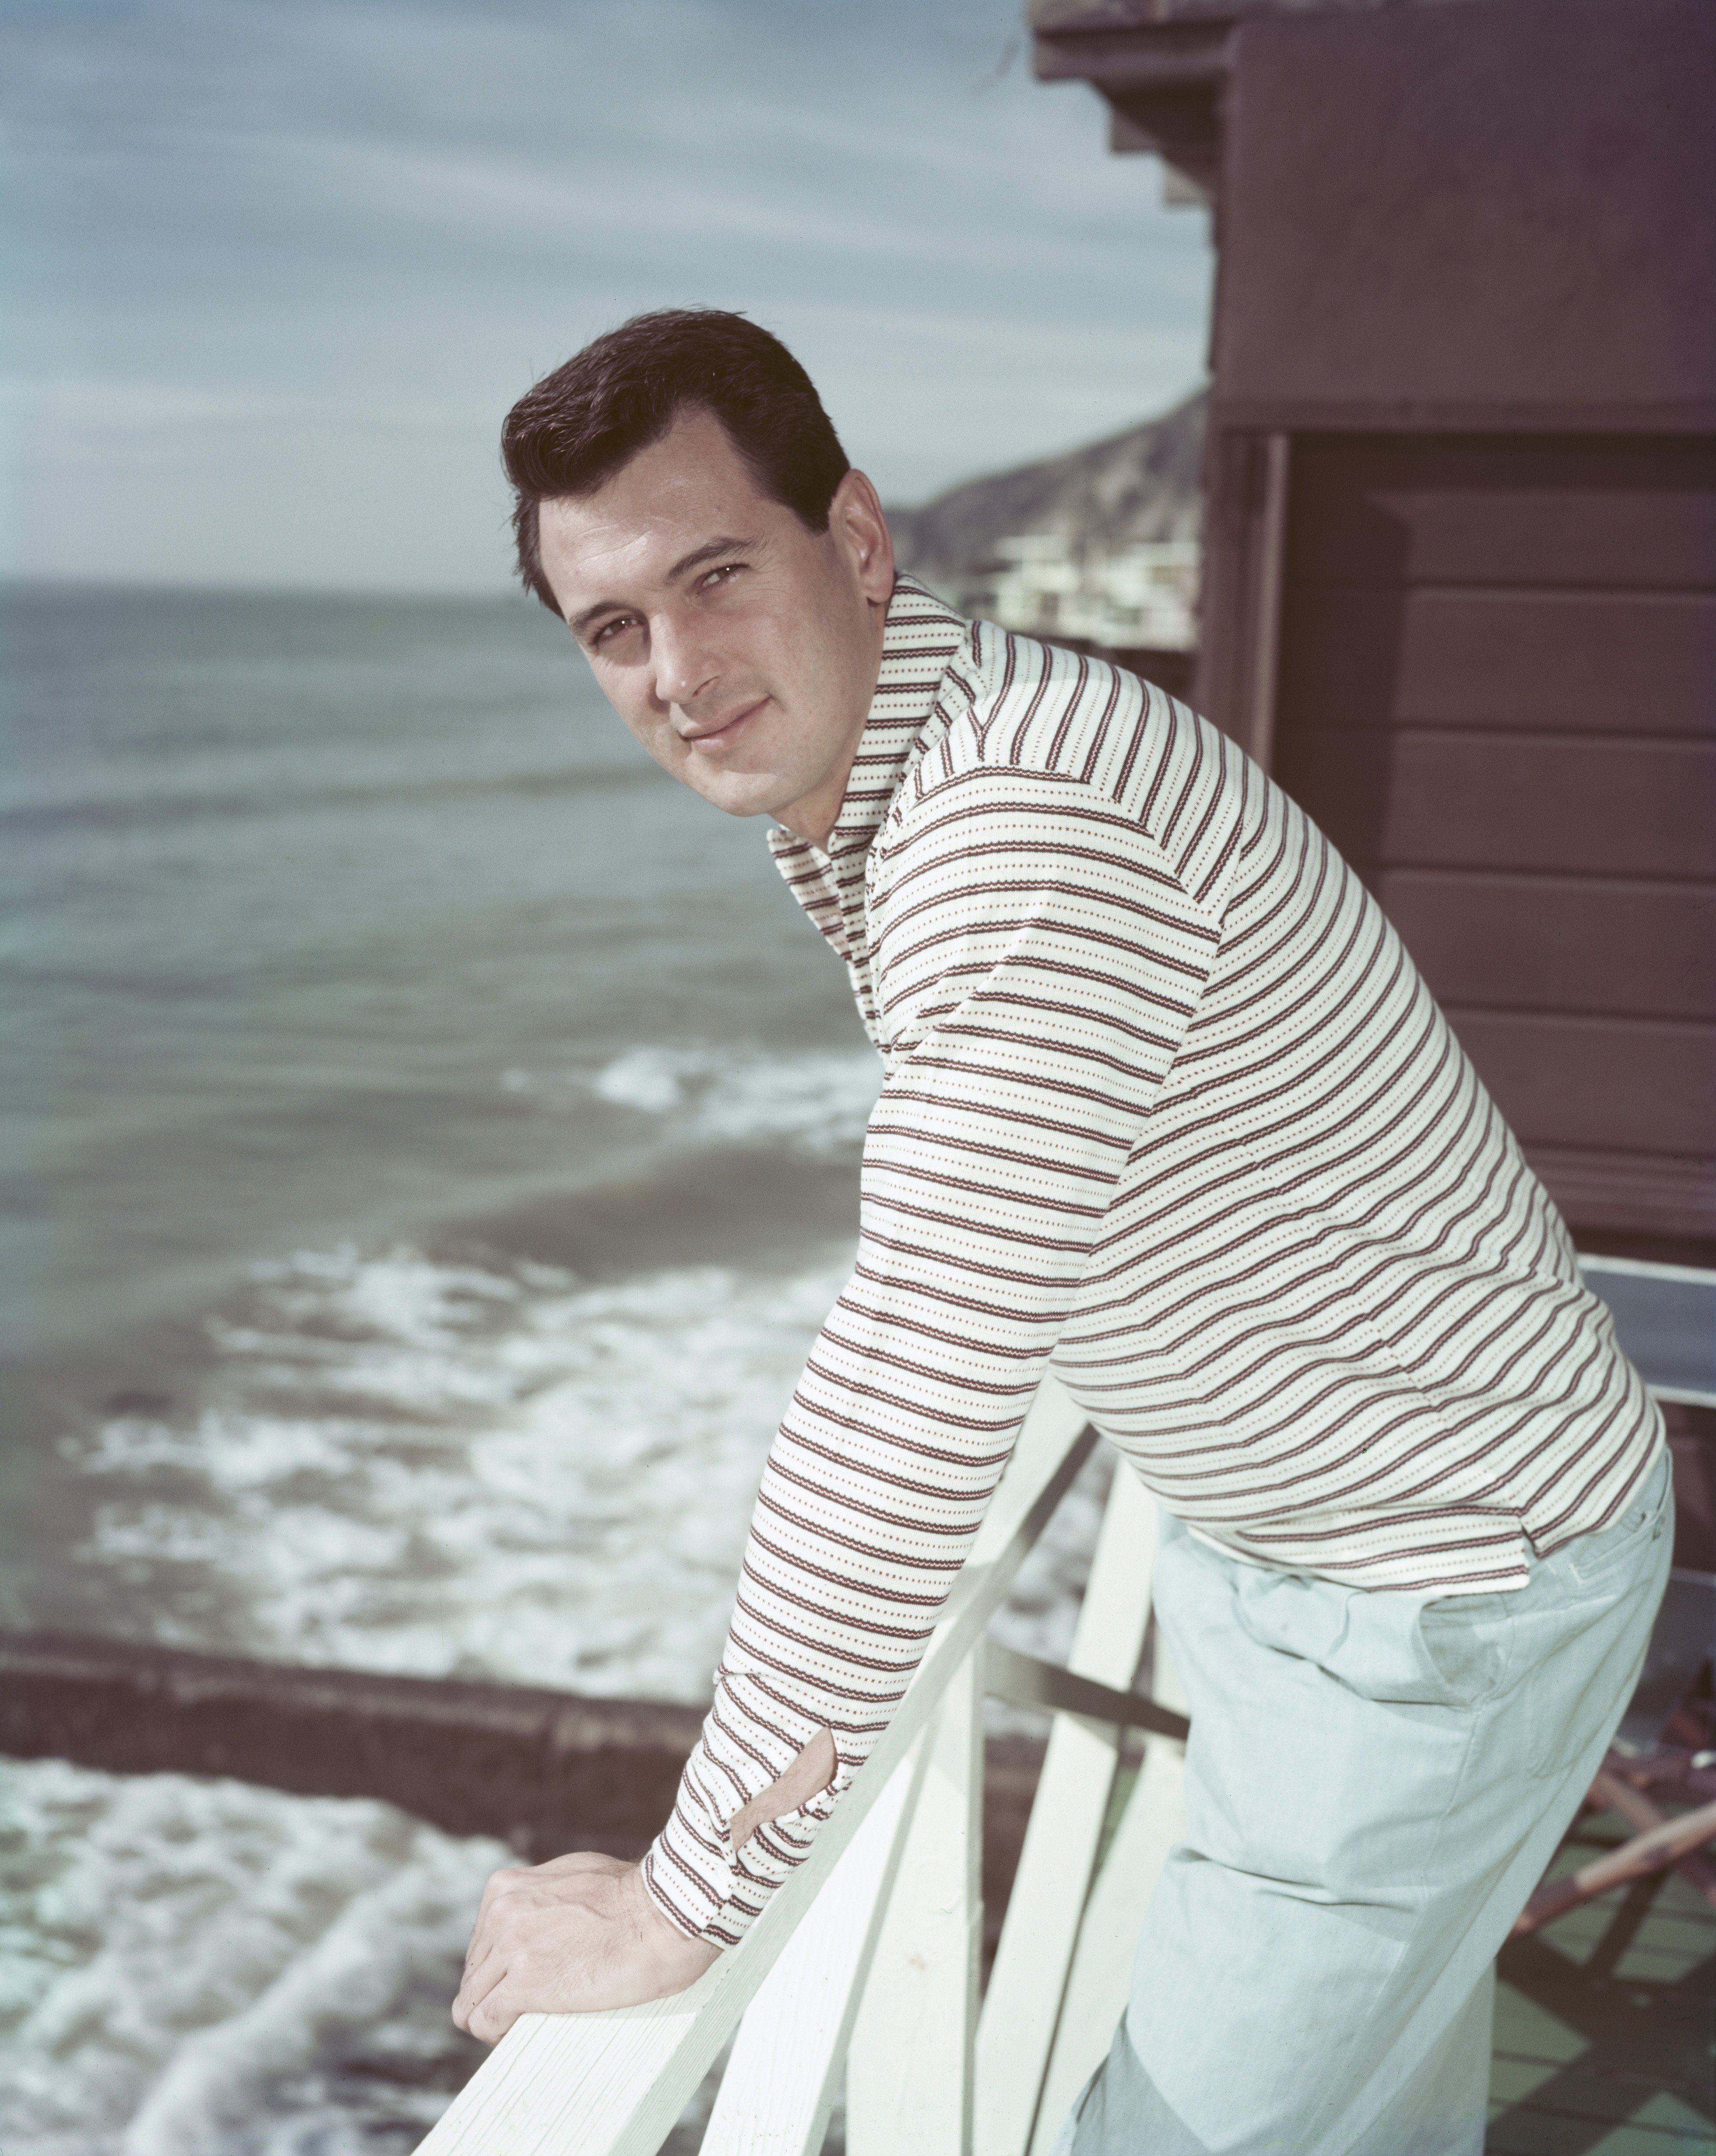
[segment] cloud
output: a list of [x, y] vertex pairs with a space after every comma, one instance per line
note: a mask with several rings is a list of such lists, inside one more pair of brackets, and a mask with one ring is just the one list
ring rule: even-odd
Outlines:
[[[1200, 374], [1210, 259], [1201, 217], [1164, 211], [1148, 164], [1106, 156], [1099, 104], [1082, 88], [1035, 85], [1017, 59], [1019, 0], [879, 0], [861, 10], [814, 0], [580, 0], [476, 6], [433, 0], [137, 0], [135, 5], [14, 6], [0, 20], [12, 200], [8, 565], [40, 573], [351, 582], [479, 587], [505, 578], [492, 445], [507, 403], [589, 335], [644, 306], [698, 300], [744, 308], [788, 338], [813, 372], [853, 453], [897, 500], [1117, 427], [1180, 395]], [[207, 559], [185, 535], [241, 527], [265, 482], [270, 512], [251, 544]]]

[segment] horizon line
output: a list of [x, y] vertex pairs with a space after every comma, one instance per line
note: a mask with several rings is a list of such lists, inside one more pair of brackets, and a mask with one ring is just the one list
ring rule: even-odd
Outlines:
[[238, 582], [191, 578], [75, 574], [0, 569], [0, 589], [95, 593], [188, 594], [240, 598], [282, 597], [408, 601], [485, 601], [510, 598], [535, 607], [540, 603], [513, 581], [480, 585], [404, 585], [319, 584], [294, 581]]

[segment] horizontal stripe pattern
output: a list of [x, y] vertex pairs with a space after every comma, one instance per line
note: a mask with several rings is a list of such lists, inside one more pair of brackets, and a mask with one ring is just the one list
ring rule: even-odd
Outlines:
[[[1569, 1236], [1384, 916], [1317, 828], [1224, 737], [1160, 692], [1106, 665], [959, 619], [905, 579], [891, 605], [878, 687], [840, 818], [824, 851], [777, 829], [770, 840], [788, 886], [843, 961], [888, 1075], [865, 1142], [859, 1255], [783, 1419], [765, 1473], [711, 1713], [644, 1875], [658, 1905], [686, 1931], [730, 1944], [802, 1857], [904, 1694], [1048, 1363], [1163, 1502], [1203, 1535], [1247, 1558], [1371, 1589], [1453, 1595], [1519, 1588], [1530, 1558], [1612, 1519], [1662, 1445], [1661, 1419], [1578, 1274]], [[734, 1851], [725, 1823], [827, 1726], [840, 1760], [830, 1789]]]

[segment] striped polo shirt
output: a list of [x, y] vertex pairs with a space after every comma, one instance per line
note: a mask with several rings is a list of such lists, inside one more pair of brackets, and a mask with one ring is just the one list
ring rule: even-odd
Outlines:
[[[776, 828], [769, 840], [793, 894], [844, 963], [887, 1077], [865, 1139], [859, 1252], [781, 1423], [764, 1476], [710, 1716], [644, 1874], [658, 1904], [685, 1930], [730, 1943], [805, 1852], [897, 1706], [968, 1549], [1047, 1363], [1170, 1512], [1240, 1557], [1365, 1588], [1447, 1596], [1521, 1588], [1530, 1559], [1613, 1519], [1662, 1446], [1662, 1419], [1579, 1275], [1568, 1234], [1383, 913], [1319, 830], [1229, 739], [1158, 690], [1104, 664], [959, 618], [905, 579], [889, 607], [879, 682], [838, 819], [824, 850]], [[725, 1823], [827, 1726], [840, 1758], [831, 1789], [734, 1851]]]

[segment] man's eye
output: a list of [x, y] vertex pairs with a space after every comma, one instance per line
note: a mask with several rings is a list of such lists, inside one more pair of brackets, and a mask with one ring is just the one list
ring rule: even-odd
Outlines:
[[710, 570], [703, 580], [703, 589], [718, 588], [726, 582], [730, 580], [745, 567], [744, 563], [736, 562], [720, 565]]
[[590, 638], [592, 649], [599, 648], [617, 633], [635, 625], [637, 618], [630, 616], [617, 616], [602, 623]]

